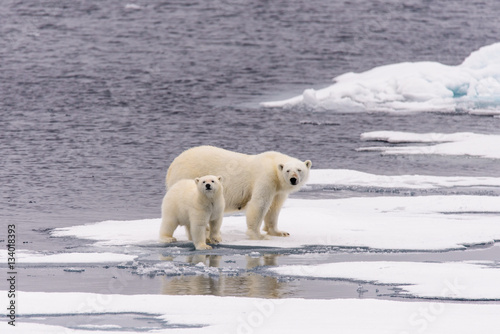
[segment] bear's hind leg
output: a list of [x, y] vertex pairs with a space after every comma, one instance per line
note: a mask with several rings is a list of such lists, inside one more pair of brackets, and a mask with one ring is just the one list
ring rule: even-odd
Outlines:
[[178, 222], [174, 220], [169, 217], [164, 217], [161, 224], [160, 231], [159, 236], [160, 234], [160, 241], [162, 242], [169, 243], [177, 241], [177, 239], [173, 237], [173, 234], [178, 225]]

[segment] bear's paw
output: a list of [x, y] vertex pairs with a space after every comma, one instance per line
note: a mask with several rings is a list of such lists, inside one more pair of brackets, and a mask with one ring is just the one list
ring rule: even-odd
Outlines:
[[172, 243], [177, 241], [177, 239], [173, 237], [163, 236], [161, 236], [160, 239], [161, 242], [166, 243]]
[[283, 231], [279, 231], [273, 230], [275, 231], [268, 231], [268, 235], [275, 236], [283, 237], [287, 237], [290, 236], [290, 233]]

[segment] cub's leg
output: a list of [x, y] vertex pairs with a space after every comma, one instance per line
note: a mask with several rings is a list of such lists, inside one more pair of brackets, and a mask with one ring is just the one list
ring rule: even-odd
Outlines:
[[192, 241], [192, 237], [190, 225], [189, 223], [185, 225], [186, 235], [187, 233], [188, 240]]
[[209, 238], [206, 239], [211, 243], [216, 244], [217, 244], [221, 242], [222, 240], [220, 232], [220, 230], [222, 223], [222, 217], [219, 218], [214, 220], [210, 220], [209, 226], [210, 224], [209, 234]]
[[198, 250], [204, 250], [211, 249], [212, 247], [206, 244], [206, 227], [208, 222], [196, 220], [191, 220], [190, 223], [190, 228], [191, 232], [192, 240], [197, 251]]

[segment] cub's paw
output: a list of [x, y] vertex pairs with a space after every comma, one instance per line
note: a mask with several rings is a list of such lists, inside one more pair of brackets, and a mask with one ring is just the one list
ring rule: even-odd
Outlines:
[[206, 244], [201, 244], [199, 245], [195, 245], [196, 250], [208, 250], [212, 249], [212, 247]]

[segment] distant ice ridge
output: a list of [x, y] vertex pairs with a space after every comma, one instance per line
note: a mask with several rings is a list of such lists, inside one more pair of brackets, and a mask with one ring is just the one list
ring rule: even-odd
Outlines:
[[[429, 154], [442, 155], [465, 156], [472, 156], [493, 159], [500, 159], [500, 150], [498, 146], [500, 139], [500, 135], [495, 135], [479, 134], [467, 132], [445, 134], [443, 133], [419, 133], [388, 131], [375, 131], [361, 134], [361, 140], [372, 141], [377, 141], [402, 144], [415, 143], [420, 144], [413, 146], [391, 146], [361, 147], [358, 151], [380, 151], [386, 154]], [[423, 143], [431, 145], [421, 146]]]
[[[456, 187], [500, 187], [500, 178], [496, 177], [478, 177], [456, 176], [409, 175], [382, 175], [366, 173], [354, 170], [342, 169], [312, 169], [308, 181], [308, 187], [315, 188], [320, 188], [326, 186], [343, 186], [394, 189], [434, 189]], [[380, 150], [385, 152], [385, 147], [371, 147], [367, 148], [362, 148], [359, 150]], [[393, 147], [387, 147], [388, 150]]]
[[473, 113], [499, 115], [500, 97], [500, 43], [495, 43], [473, 52], [460, 65], [454, 66], [445, 65], [437, 62], [406, 62], [381, 66], [372, 69], [361, 73], [349, 72], [334, 78], [335, 84], [319, 90], [306, 89], [303, 94], [286, 100], [260, 103], [266, 107], [291, 107], [298, 106], [316, 110], [355, 111], [394, 111], [419, 112], [423, 111], [438, 112], [446, 112], [465, 111]]

